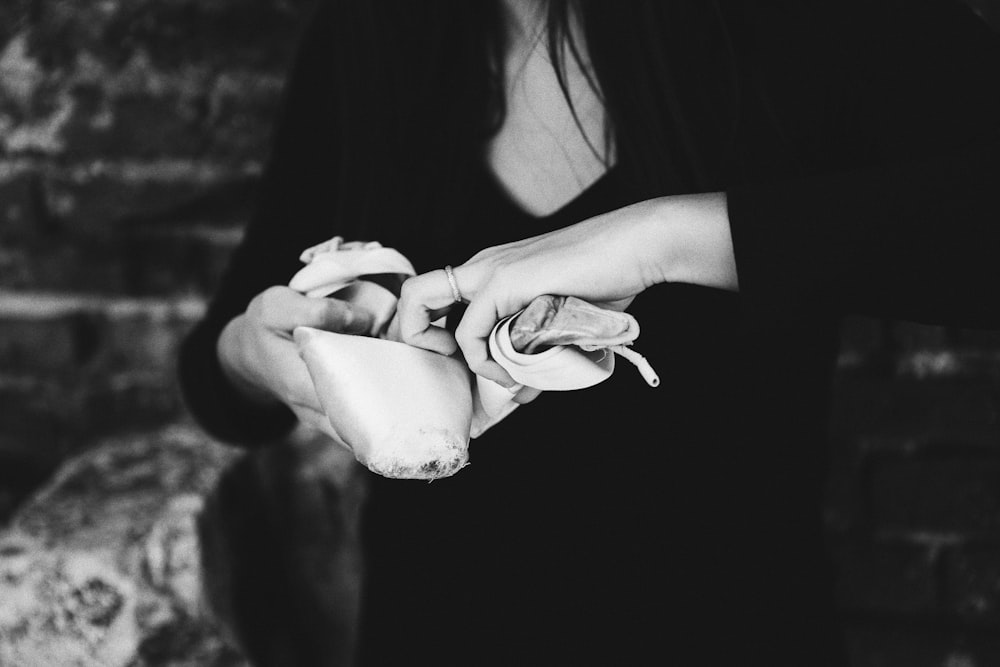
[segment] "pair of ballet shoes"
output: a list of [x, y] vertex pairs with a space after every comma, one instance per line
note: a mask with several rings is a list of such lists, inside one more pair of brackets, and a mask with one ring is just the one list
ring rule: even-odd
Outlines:
[[348, 335], [305, 327], [296, 328], [294, 337], [328, 419], [362, 464], [385, 477], [431, 480], [452, 475], [468, 463], [468, 441], [479, 436], [519, 407], [513, 399], [522, 386], [545, 390], [571, 390], [592, 386], [610, 377], [614, 369], [614, 350], [630, 343], [638, 336], [638, 324], [631, 315], [603, 309], [573, 297], [539, 296], [522, 311], [497, 323], [488, 341], [490, 354], [520, 384], [510, 389], [471, 373], [459, 356], [449, 357], [384, 338], [398, 299], [391, 290], [364, 279], [373, 274], [398, 276], [400, 281], [416, 273], [408, 260], [396, 251], [374, 243], [345, 243], [337, 237], [303, 252], [302, 260], [309, 263], [290, 280], [289, 287], [313, 297], [333, 296], [373, 313], [372, 337]]

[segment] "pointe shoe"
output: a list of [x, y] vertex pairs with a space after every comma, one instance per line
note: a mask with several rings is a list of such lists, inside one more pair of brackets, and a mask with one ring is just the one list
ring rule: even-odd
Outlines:
[[513, 400], [517, 392], [524, 387], [518, 384], [509, 389], [499, 384], [480, 376], [474, 376], [475, 380], [473, 395], [473, 412], [470, 433], [472, 439], [478, 438], [490, 428], [504, 419], [514, 411], [520, 405]]
[[519, 384], [546, 391], [565, 391], [585, 388], [596, 385], [610, 377], [614, 369], [614, 354], [603, 348], [587, 352], [569, 345], [555, 346], [538, 353], [526, 354], [516, 351], [510, 337], [511, 317], [497, 323], [489, 339], [490, 356]]
[[339, 236], [304, 251], [299, 258], [306, 265], [296, 273], [289, 282], [289, 287], [310, 297], [318, 298], [332, 296], [365, 310], [370, 314], [373, 323], [368, 335], [379, 336], [383, 334], [395, 313], [398, 295], [380, 284], [365, 279], [366, 276], [394, 276], [397, 284], [416, 273], [411, 263], [395, 249], [382, 247], [378, 242], [345, 242]]
[[533, 300], [524, 310], [497, 323], [487, 341], [491, 356], [514, 380], [522, 385], [546, 391], [563, 391], [587, 388], [608, 379], [614, 371], [616, 353], [634, 363], [651, 387], [659, 385], [659, 378], [644, 357], [626, 347], [639, 336], [639, 326], [635, 318], [627, 313], [604, 309], [574, 297], [543, 295]]
[[335, 333], [299, 326], [292, 335], [314, 382], [317, 395], [335, 431], [341, 435], [359, 461], [374, 472], [387, 477], [432, 480], [452, 475], [468, 463], [468, 448], [473, 410], [470, 372], [462, 361], [393, 341]]
[[374, 323], [369, 337], [350, 336], [301, 327], [293, 333], [328, 420], [362, 464], [387, 477], [430, 479], [450, 476], [467, 464], [469, 439], [478, 437], [518, 408], [513, 396], [524, 386], [546, 390], [571, 390], [593, 386], [612, 375], [615, 352], [635, 363], [649, 384], [655, 387], [659, 380], [646, 360], [627, 347], [638, 335], [638, 324], [629, 314], [606, 310], [572, 297], [541, 296], [524, 310], [498, 323], [488, 341], [492, 357], [520, 384], [510, 389], [475, 375], [459, 360], [387, 340], [398, 300], [397, 294], [364, 277], [389, 274], [401, 281], [416, 273], [408, 260], [396, 251], [376, 243], [345, 242], [339, 236], [301, 253], [306, 266], [293, 277], [289, 286], [312, 297], [334, 296], [372, 313]]
[[415, 270], [409, 260], [395, 249], [383, 247], [377, 242], [346, 242], [338, 236], [301, 252], [300, 259], [306, 266], [299, 270], [291, 280], [288, 286], [309, 296], [318, 297], [328, 296], [365, 275], [397, 274], [404, 277], [415, 275]]
[[576, 390], [593, 386], [609, 378], [614, 370], [616, 353], [634, 363], [651, 386], [655, 386], [660, 382], [655, 372], [642, 356], [627, 348], [639, 335], [638, 322], [629, 314], [602, 308], [573, 297], [543, 295], [535, 299], [523, 310], [497, 323], [488, 339], [489, 354], [518, 384], [508, 390], [498, 384], [477, 376], [471, 437], [475, 438], [506, 417], [518, 406], [512, 398], [523, 387], [552, 391]]

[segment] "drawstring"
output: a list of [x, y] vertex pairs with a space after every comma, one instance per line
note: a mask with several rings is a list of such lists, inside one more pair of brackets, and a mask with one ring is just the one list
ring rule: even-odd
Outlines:
[[658, 375], [646, 358], [637, 352], [625, 345], [618, 345], [607, 348], [635, 365], [640, 374], [650, 387], [657, 387], [660, 383], [660, 379]]
[[[611, 346], [589, 345], [579, 345], [578, 347], [583, 350], [588, 352], [603, 349], [607, 355], [608, 350], [619, 355], [634, 365], [650, 387], [657, 387], [660, 383], [660, 379], [658, 375], [646, 358], [625, 345], [626, 344]], [[607, 356], [602, 356], [602, 361]]]

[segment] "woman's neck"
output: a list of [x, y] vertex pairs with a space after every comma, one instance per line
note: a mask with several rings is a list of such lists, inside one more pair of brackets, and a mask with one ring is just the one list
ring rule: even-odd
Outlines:
[[533, 42], [538, 40], [544, 31], [546, 19], [546, 2], [539, 0], [502, 0], [506, 22], [507, 35], [510, 41], [522, 41]]
[[504, 64], [504, 88], [506, 114], [503, 125], [488, 147], [487, 161], [496, 178], [516, 203], [533, 215], [545, 215], [563, 206], [601, 176], [614, 158], [594, 152], [604, 148], [605, 113], [598, 94], [593, 90], [586, 70], [586, 45], [578, 22], [570, 15], [569, 34], [584, 65], [580, 63], [566, 44], [559, 45], [559, 59], [568, 101], [549, 53], [546, 36], [547, 4], [538, 0], [503, 0], [508, 22], [507, 51]]

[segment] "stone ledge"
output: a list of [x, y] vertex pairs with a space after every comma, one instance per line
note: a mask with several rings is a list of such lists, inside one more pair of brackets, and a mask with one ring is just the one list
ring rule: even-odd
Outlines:
[[50, 482], [26, 504], [0, 536], [0, 658], [0, 664], [21, 665], [71, 664], [86, 667], [136, 667], [149, 664], [195, 665], [245, 665], [236, 652], [226, 644], [207, 613], [201, 598], [200, 552], [195, 525], [206, 496], [223, 470], [239, 456], [235, 450], [214, 443], [190, 426], [172, 426], [158, 431], [114, 438], [65, 463]]

